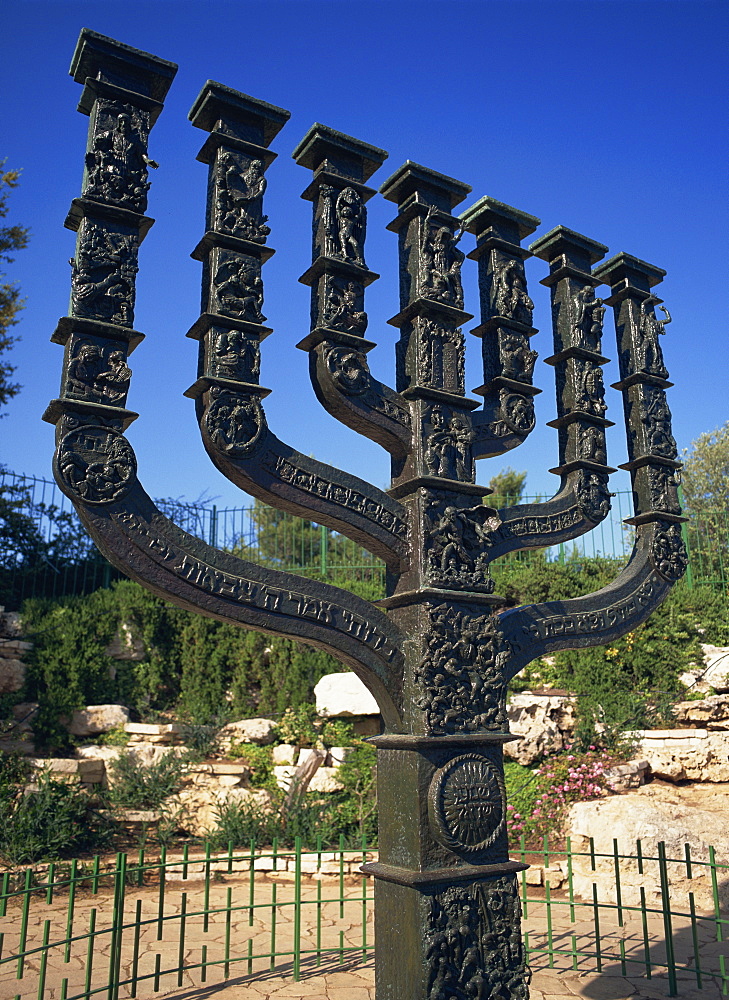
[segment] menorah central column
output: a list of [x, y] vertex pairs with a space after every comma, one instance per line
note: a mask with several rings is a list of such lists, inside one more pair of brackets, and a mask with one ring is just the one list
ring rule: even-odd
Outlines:
[[411, 560], [383, 604], [406, 636], [403, 712], [407, 735], [387, 734], [377, 738], [380, 862], [364, 866], [376, 878], [377, 1000], [503, 997], [522, 998], [528, 996], [528, 974], [524, 963], [516, 873], [524, 867], [508, 858], [502, 748], [508, 739], [503, 669], [510, 653], [491, 611], [498, 602], [487, 567], [488, 535], [497, 525], [496, 511], [481, 502], [488, 489], [474, 483], [472, 414], [478, 403], [465, 398], [463, 322], [472, 317], [464, 311], [460, 272], [464, 256], [458, 245], [464, 227], [450, 212], [470, 190], [466, 185], [409, 161], [382, 186], [382, 195], [398, 204], [399, 214], [390, 227], [400, 237], [401, 310], [390, 322], [400, 329], [397, 390], [411, 403], [413, 444], [406, 463], [393, 462], [393, 493], [410, 512]]

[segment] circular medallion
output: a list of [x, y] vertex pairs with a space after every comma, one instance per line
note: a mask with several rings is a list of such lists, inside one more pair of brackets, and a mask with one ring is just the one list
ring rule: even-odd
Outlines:
[[326, 355], [326, 363], [329, 373], [342, 391], [350, 395], [358, 395], [366, 391], [370, 384], [370, 374], [365, 354], [347, 347], [334, 347]]
[[446, 847], [457, 852], [476, 853], [488, 848], [503, 830], [505, 821], [505, 792], [502, 777], [495, 766], [479, 754], [471, 753], [458, 756], [436, 772], [431, 783], [428, 800], [430, 820], [437, 839]]
[[250, 454], [258, 443], [266, 427], [265, 415], [258, 396], [223, 391], [218, 393], [211, 392], [211, 401], [205, 416], [205, 426], [210, 439], [217, 449], [233, 457], [242, 457]]
[[117, 501], [126, 496], [136, 479], [136, 461], [133, 450], [122, 434], [116, 430], [95, 425], [83, 425], [70, 431], [61, 438], [55, 457], [56, 474], [70, 496], [90, 504], [103, 504]]
[[535, 414], [533, 402], [530, 397], [514, 394], [509, 394], [503, 399], [501, 408], [504, 421], [511, 430], [517, 433], [528, 433], [535, 427]]

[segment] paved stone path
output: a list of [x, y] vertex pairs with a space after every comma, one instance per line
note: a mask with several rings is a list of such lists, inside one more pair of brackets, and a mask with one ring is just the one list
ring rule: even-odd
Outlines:
[[[203, 912], [204, 883], [200, 880], [166, 885], [161, 923], [159, 888], [128, 886], [119, 967], [122, 981], [138, 974], [137, 997], [146, 1000], [158, 995], [177, 1000], [272, 1000], [319, 997], [323, 1000], [374, 1000], [374, 969], [371, 948], [374, 941], [372, 883], [353, 877], [345, 878], [345, 902], [340, 909], [338, 880], [302, 879], [299, 937], [301, 950], [300, 982], [292, 979], [296, 915], [291, 875], [275, 880], [266, 874], [255, 875], [255, 908], [250, 910], [250, 881], [226, 876], [210, 884], [207, 922]], [[669, 996], [667, 975], [654, 971], [651, 979], [645, 978], [645, 941], [640, 913], [624, 908], [622, 928], [618, 925], [614, 907], [600, 910], [601, 974], [595, 974], [595, 958], [578, 958], [578, 971], [573, 971], [571, 950], [595, 954], [595, 930], [592, 906], [576, 906], [572, 922], [568, 900], [553, 896], [551, 910], [551, 945], [554, 968], [550, 968], [548, 925], [545, 901], [530, 901], [523, 927], [529, 937], [533, 1000], [660, 998]], [[42, 969], [38, 954], [25, 960], [22, 979], [16, 979], [17, 962], [0, 965], [0, 999], [60, 1000], [64, 978], [69, 998], [85, 992], [87, 976], [91, 990], [101, 990], [109, 982], [112, 900], [108, 890], [95, 895], [85, 892], [77, 897], [72, 930], [76, 939], [66, 955], [67, 898], [60, 893], [48, 904], [42, 891], [34, 896], [28, 920], [28, 948], [39, 947], [49, 920], [49, 942], [58, 942], [48, 953], [43, 991], [38, 990]], [[683, 1000], [718, 1000], [722, 993], [715, 978], [704, 975], [704, 990], [698, 990], [695, 975], [679, 970], [690, 962], [694, 943], [689, 919], [673, 916], [673, 935], [679, 995]], [[698, 921], [696, 931], [702, 968], [716, 970], [728, 946], [716, 942], [715, 924]], [[3, 956], [17, 953], [21, 910], [9, 905], [5, 920], [0, 920]], [[663, 918], [650, 913], [647, 926], [651, 961], [661, 964], [666, 958]], [[272, 951], [272, 917], [275, 911], [276, 969], [270, 970], [270, 958], [247, 958]], [[95, 937], [90, 949], [87, 936], [91, 920], [95, 920]], [[138, 908], [141, 919], [135, 958], [135, 920]], [[131, 996], [129, 984], [119, 989], [119, 1000]], [[624, 943], [625, 968], [618, 959], [621, 939]], [[369, 951], [362, 956], [363, 931]], [[186, 917], [182, 934], [183, 890]], [[204, 981], [199, 963], [207, 962]], [[226, 941], [230, 963], [225, 971]], [[155, 963], [161, 974], [155, 985]], [[184, 969], [176, 971], [182, 955]]]

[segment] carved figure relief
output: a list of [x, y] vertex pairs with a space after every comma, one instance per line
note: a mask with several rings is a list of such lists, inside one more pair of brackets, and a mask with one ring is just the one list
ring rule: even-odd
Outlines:
[[609, 491], [607, 475], [581, 470], [578, 477], [575, 489], [577, 505], [583, 516], [594, 523], [598, 523], [606, 518], [611, 508], [611, 498], [614, 494]]
[[252, 258], [241, 257], [233, 254], [225, 255], [221, 254], [213, 281], [217, 302], [217, 310], [222, 314], [255, 323], [263, 323], [266, 318], [262, 313], [263, 297], [264, 293], [262, 280], [260, 274], [260, 262]]
[[685, 572], [688, 565], [688, 558], [680, 524], [658, 522], [651, 546], [651, 562], [658, 573], [671, 583], [675, 582], [681, 578]]
[[495, 265], [493, 283], [493, 302], [496, 315], [517, 321], [531, 328], [534, 304], [527, 292], [527, 286], [522, 264], [510, 258], [502, 258], [495, 254]]
[[600, 353], [601, 349], [601, 341], [604, 317], [606, 310], [603, 299], [595, 297], [594, 286], [588, 285], [575, 292], [572, 302], [573, 310], [573, 346]]
[[74, 315], [129, 327], [133, 325], [133, 316], [138, 247], [136, 238], [132, 235], [111, 231], [85, 218], [79, 236], [76, 255], [70, 262], [72, 267], [72, 306]]
[[448, 420], [445, 408], [436, 404], [430, 410], [428, 421], [431, 430], [426, 433], [424, 455], [425, 465], [430, 475], [463, 481], [470, 481], [473, 475], [473, 463], [471, 455], [471, 446], [474, 436], [471, 424], [466, 415], [462, 413], [455, 413]]
[[677, 446], [671, 432], [671, 416], [663, 390], [644, 387], [642, 422], [644, 426], [648, 451], [652, 454], [674, 460], [677, 455]]
[[340, 192], [335, 203], [337, 247], [334, 255], [362, 267], [366, 267], [364, 259], [364, 244], [366, 232], [366, 209], [359, 193], [352, 187], [347, 187]]
[[84, 193], [87, 197], [123, 206], [137, 212], [144, 212], [147, 204], [147, 193], [150, 186], [148, 179], [148, 167], [157, 168], [158, 164], [146, 155], [149, 130], [149, 113], [138, 108], [118, 103], [98, 101], [97, 130], [86, 156], [86, 187]]
[[217, 229], [237, 237], [264, 244], [271, 228], [265, 224], [268, 217], [263, 214], [263, 197], [267, 186], [263, 162], [258, 159], [252, 159], [225, 149], [220, 149], [214, 173], [215, 185], [215, 225]]
[[654, 307], [659, 301], [656, 296], [650, 295], [641, 302], [639, 319], [637, 324], [639, 337], [638, 350], [637, 369], [664, 379], [668, 378], [668, 372], [664, 363], [659, 337], [665, 333], [665, 326], [672, 321], [669, 311], [662, 305], [658, 306], [665, 315], [665, 320], [658, 320], [654, 312]]
[[233, 457], [242, 457], [250, 454], [259, 442], [267, 426], [264, 413], [258, 396], [222, 391], [214, 387], [210, 391], [211, 402], [205, 415], [205, 427], [212, 442], [217, 449]]
[[531, 397], [510, 393], [506, 390], [500, 390], [500, 410], [507, 434], [509, 431], [519, 434], [529, 433], [535, 426], [535, 414], [533, 401]]
[[463, 308], [464, 301], [461, 279], [461, 268], [466, 255], [457, 247], [464, 231], [463, 225], [454, 234], [447, 225], [439, 225], [433, 222], [434, 210], [431, 206], [428, 211], [424, 224], [419, 263], [419, 295], [424, 298], [445, 303], [459, 309]]
[[467, 753], [454, 758], [436, 772], [431, 782], [428, 799], [430, 821], [437, 839], [450, 850], [467, 854], [480, 852], [492, 845], [505, 828], [505, 791], [502, 777], [491, 762], [479, 753]]
[[579, 446], [578, 450], [580, 459], [592, 461], [603, 465], [607, 465], [607, 456], [604, 430], [593, 425], [589, 425], [578, 430], [579, 436]]
[[529, 349], [529, 343], [525, 335], [512, 330], [503, 330], [499, 339], [499, 348], [502, 367], [501, 376], [531, 384], [536, 360], [538, 356], [537, 352]]
[[364, 295], [364, 286], [359, 282], [328, 275], [325, 290], [324, 320], [323, 325], [329, 328], [359, 335], [363, 335], [367, 328], [368, 318], [363, 309]]
[[431, 497], [425, 511], [425, 547], [427, 555], [427, 577], [429, 582], [441, 586], [475, 590], [489, 593], [493, 592], [494, 582], [490, 577], [488, 567], [488, 552], [492, 542], [492, 534], [498, 527], [500, 523], [491, 508], [481, 505], [468, 508], [459, 508], [452, 504], [446, 494], [440, 493], [427, 494], [423, 491], [425, 497]]
[[461, 330], [424, 317], [419, 317], [417, 321], [418, 338], [417, 343], [416, 381], [421, 385], [461, 394], [465, 393], [465, 348], [464, 337]]
[[371, 386], [371, 377], [367, 362], [366, 355], [350, 348], [338, 346], [326, 351], [326, 361], [327, 369], [341, 391], [348, 395], [360, 395]]
[[67, 371], [64, 396], [111, 405], [124, 404], [133, 371], [127, 366], [125, 352], [112, 347], [102, 348], [98, 344], [88, 341], [79, 341], [74, 347]]
[[455, 885], [433, 896], [431, 901], [430, 924], [425, 940], [425, 960], [429, 969], [428, 1000], [500, 1000], [507, 997], [511, 1000], [528, 1000], [530, 973], [527, 967], [520, 929], [521, 908], [515, 876], [502, 876], [491, 880], [464, 886]]
[[510, 646], [500, 632], [497, 620], [488, 613], [479, 615], [443, 605], [430, 609], [430, 625], [423, 656], [414, 673], [417, 706], [424, 710], [427, 733], [435, 735], [492, 730], [500, 730], [507, 725], [505, 700], [506, 688], [504, 669], [510, 655]]
[[674, 514], [681, 514], [681, 509], [678, 497], [679, 473], [665, 466], [648, 467], [648, 481], [651, 509]]
[[223, 378], [241, 379], [247, 381], [257, 381], [260, 371], [260, 346], [257, 340], [245, 336], [240, 330], [218, 330], [213, 335], [214, 345], [211, 360], [211, 374]]
[[121, 500], [129, 491], [136, 478], [136, 461], [132, 448], [120, 432], [96, 425], [83, 425], [68, 432], [60, 441], [57, 454], [57, 466], [62, 480], [70, 492], [87, 503], [102, 504]]
[[604, 399], [604, 386], [601, 368], [591, 362], [575, 359], [573, 363], [574, 383], [574, 408], [581, 411], [603, 417], [607, 409]]

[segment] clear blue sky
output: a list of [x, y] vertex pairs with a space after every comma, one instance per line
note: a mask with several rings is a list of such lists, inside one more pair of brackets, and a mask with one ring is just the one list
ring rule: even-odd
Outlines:
[[[148, 336], [130, 359], [134, 374], [128, 406], [141, 414], [128, 433], [138, 455], [141, 480], [153, 496], [219, 497], [218, 503], [238, 506], [247, 500], [213, 468], [200, 443], [192, 402], [181, 395], [196, 377], [196, 344], [183, 336], [199, 313], [200, 264], [188, 257], [203, 231], [206, 168], [194, 158], [205, 136], [187, 122], [187, 112], [208, 77], [291, 110], [291, 120], [272, 145], [280, 155], [271, 168], [266, 203], [276, 255], [264, 268], [266, 316], [276, 332], [264, 342], [261, 382], [274, 390], [265, 403], [271, 429], [294, 447], [385, 487], [390, 477], [386, 453], [329, 417], [316, 401], [308, 380], [306, 356], [293, 345], [308, 332], [308, 290], [296, 280], [310, 263], [310, 204], [299, 199], [310, 175], [291, 160], [290, 152], [315, 120], [387, 149], [391, 156], [371, 183], [377, 186], [408, 158], [470, 183], [474, 190], [462, 209], [486, 193], [543, 219], [538, 236], [560, 223], [669, 271], [659, 290], [673, 316], [663, 348], [676, 386], [669, 394], [679, 448], [728, 420], [726, 346], [727, 140], [729, 4], [700, 0], [439, 0], [379, 0], [253, 0], [249, 2], [23, 2], [5, 8], [0, 66], [3, 99], [1, 157], [23, 170], [22, 185], [11, 197], [11, 220], [30, 226], [33, 239], [8, 270], [27, 298], [12, 356], [23, 390], [0, 423], [0, 460], [14, 470], [49, 477], [54, 430], [39, 419], [47, 401], [57, 395], [63, 350], [48, 339], [67, 307], [74, 236], [62, 226], [71, 199], [79, 194], [87, 119], [75, 111], [81, 88], [67, 74], [79, 30], [85, 26], [180, 64], [180, 69], [150, 142], [150, 153], [162, 166], [152, 175], [149, 212], [157, 221], [141, 250], [135, 326]], [[395, 208], [378, 196], [370, 203], [368, 263], [384, 277], [368, 290], [369, 336], [380, 345], [369, 357], [376, 376], [392, 385], [395, 330], [384, 322], [397, 311], [396, 237], [384, 230]], [[545, 390], [537, 399], [538, 430], [504, 462], [479, 463], [480, 484], [505, 464], [529, 470], [528, 490], [551, 493], [557, 481], [545, 471], [556, 462], [556, 431], [544, 427], [555, 411], [552, 369], [538, 362], [534, 380]], [[543, 358], [552, 353], [547, 289], [537, 284], [547, 265], [535, 259], [528, 270], [539, 335], [533, 344]], [[610, 464], [625, 460], [621, 400], [608, 388], [609, 416], [619, 423], [609, 436]], [[477, 339], [469, 338], [468, 387], [482, 382]], [[463, 269], [467, 309], [477, 314], [475, 263]], [[604, 352], [616, 356], [610, 317]], [[605, 383], [618, 378], [611, 365]]]

